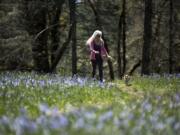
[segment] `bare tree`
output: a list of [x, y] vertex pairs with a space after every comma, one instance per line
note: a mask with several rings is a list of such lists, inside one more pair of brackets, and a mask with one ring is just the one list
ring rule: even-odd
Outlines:
[[174, 35], [173, 34], [173, 0], [169, 0], [169, 73], [171, 74], [172, 73], [173, 63], [173, 39]]
[[141, 74], [147, 74], [147, 76], [150, 72], [150, 49], [152, 41], [152, 0], [145, 0], [145, 8], [144, 23], [144, 42], [143, 46], [142, 59], [142, 65]]
[[122, 12], [119, 19], [118, 30], [118, 41], [117, 50], [117, 54], [118, 58], [117, 59], [118, 73], [118, 77], [121, 78], [122, 78], [123, 74], [122, 73], [122, 62], [121, 57], [122, 53], [121, 55], [122, 49], [122, 45], [121, 47], [122, 41]]
[[153, 42], [152, 40], [151, 55], [151, 69], [153, 72], [160, 73], [162, 67], [161, 64], [162, 64], [161, 55], [163, 54], [159, 53], [162, 48], [161, 40], [160, 36], [161, 37], [162, 26], [163, 18], [163, 13], [166, 9], [167, 11], [166, 7], [168, 3], [168, 1], [166, 0], [158, 0], [160, 1], [157, 6], [158, 8], [154, 11], [157, 11], [153, 14], [153, 18], [155, 21], [153, 25], [155, 25], [154, 28], [154, 32], [152, 36], [153, 36], [152, 38]]
[[126, 68], [126, 0], [123, 0], [122, 13], [122, 27], [123, 25], [122, 29], [123, 27], [122, 32], [122, 40], [123, 54], [123, 70], [122, 68], [123, 72], [124, 75]]
[[70, 24], [71, 24], [73, 28], [71, 29], [73, 29], [72, 32], [72, 38], [71, 36], [72, 40], [71, 38], [72, 42], [72, 76], [76, 74], [77, 74], [77, 53], [76, 49], [77, 51], [76, 40], [76, 2], [75, 4], [76, 0], [69, 0], [69, 4], [70, 16]]
[[55, 1], [55, 3], [53, 5], [53, 12], [52, 10], [50, 14], [49, 12], [50, 16], [49, 14], [50, 18], [49, 16], [50, 20], [50, 24], [51, 26], [55, 25], [57, 26], [54, 26], [51, 30], [51, 48], [50, 46], [51, 50], [51, 65], [55, 59], [56, 52], [58, 48], [60, 41], [60, 21], [59, 19], [61, 15], [62, 9], [63, 3], [64, 5], [65, 0], [60, 0], [62, 1]]

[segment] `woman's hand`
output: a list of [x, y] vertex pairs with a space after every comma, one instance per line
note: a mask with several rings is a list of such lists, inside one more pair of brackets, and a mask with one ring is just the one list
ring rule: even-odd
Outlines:
[[113, 60], [113, 58], [109, 55], [103, 55], [103, 59], [107, 61], [108, 60]]
[[99, 51], [95, 51], [94, 49], [94, 53], [97, 54], [99, 54]]
[[107, 55], [107, 57], [109, 60], [113, 60], [113, 58], [109, 55]]

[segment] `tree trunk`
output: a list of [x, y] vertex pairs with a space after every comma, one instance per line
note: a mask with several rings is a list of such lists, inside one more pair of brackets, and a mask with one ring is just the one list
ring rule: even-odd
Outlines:
[[126, 66], [126, 0], [123, 0], [123, 6], [122, 10], [123, 8], [122, 13], [122, 23], [123, 27], [122, 38], [123, 54], [123, 74], [125, 74]]
[[121, 58], [121, 53], [122, 51], [121, 50], [122, 46], [121, 48], [122, 39], [121, 41], [122, 37], [122, 12], [119, 19], [118, 30], [118, 42], [117, 49], [117, 53], [118, 59], [117, 57], [118, 69], [118, 77], [121, 78], [122, 78], [123, 74], [122, 76], [122, 67], [121, 63], [122, 65]]
[[53, 72], [58, 64], [62, 57], [70, 42], [73, 30], [73, 28], [71, 24], [70, 26], [68, 36], [66, 40], [62, 46], [63, 47], [59, 47], [55, 56], [55, 58], [52, 64], [51, 69], [50, 71]]
[[173, 62], [173, 0], [169, 0], [169, 73], [172, 74]]
[[[125, 74], [126, 66], [126, 0], [123, 0], [122, 7], [122, 12], [120, 16], [118, 30], [118, 47], [117, 51], [118, 59], [118, 77], [122, 78], [123, 74]], [[122, 42], [122, 47], [121, 45]], [[122, 51], [122, 55], [121, 53]]]
[[[76, 36], [75, 37], [77, 36], [72, 34], [77, 31], [73, 30], [76, 29], [75, 24], [74, 26], [75, 22], [71, 23], [73, 22], [71, 21], [73, 16], [72, 16], [73, 14], [72, 13], [73, 9], [72, 11], [71, 7], [69, 7], [70, 11], [70, 19], [71, 17], [70, 22], [70, 26], [67, 39], [66, 40], [62, 45], [63, 46], [59, 46], [57, 49], [55, 54], [54, 55], [54, 61], [53, 59], [50, 71], [53, 72], [54, 72], [58, 64], [67, 48], [70, 43], [70, 42], [72, 38], [72, 36]], [[75, 1], [71, 1], [69, 0], [69, 4], [70, 4], [69, 6], [73, 4], [71, 3]], [[74, 73], [75, 70], [77, 73], [77, 70], [72, 69]], [[76, 47], [75, 49], [75, 54], [76, 52]], [[74, 13], [75, 15], [75, 12]], [[76, 43], [75, 44], [76, 46]]]
[[[60, 30], [60, 25], [58, 25], [54, 27], [51, 29], [51, 65], [55, 59], [55, 54], [58, 48], [60, 40], [60, 33], [59, 28]], [[52, 25], [60, 23], [59, 20], [59, 18], [61, 14], [62, 4], [57, 7], [55, 4], [55, 10], [50, 16], [52, 17], [50, 17], [52, 21], [51, 20], [51, 25]]]
[[[88, 0], [88, 2], [94, 13], [95, 17], [96, 24], [99, 29], [102, 30], [102, 25], [100, 19], [100, 17], [94, 5], [91, 0]], [[108, 59], [109, 73], [111, 80], [114, 80], [114, 76], [113, 65], [111, 61], [109, 60]], [[109, 53], [109, 51], [107, 43], [105, 38], [103, 34], [103, 36], [102, 39], [103, 37], [105, 47], [108, 53]]]
[[142, 66], [141, 73], [143, 76], [143, 74], [147, 75], [150, 74], [150, 49], [152, 41], [152, 0], [145, 0], [145, 9], [144, 24], [144, 42], [143, 46], [142, 59]]
[[77, 74], [77, 53], [76, 49], [77, 51], [76, 44], [76, 2], [75, 4], [76, 0], [69, 0], [70, 15], [70, 26], [71, 24], [73, 28], [71, 29], [73, 29], [72, 34], [72, 76], [76, 74]]
[[152, 43], [151, 56], [150, 54], [151, 60], [151, 70], [156, 73], [160, 73], [161, 71], [162, 65], [161, 60], [161, 56], [162, 54], [160, 52], [162, 48], [161, 41], [160, 43], [161, 38], [160, 40], [162, 26], [161, 24], [163, 20], [163, 14], [164, 10], [168, 10], [165, 7], [167, 6], [168, 2], [167, 0], [161, 0], [161, 3], [157, 5], [159, 7], [157, 11], [155, 12], [154, 17], [155, 15], [157, 19], [156, 20], [154, 31], [153, 37], [152, 39]]

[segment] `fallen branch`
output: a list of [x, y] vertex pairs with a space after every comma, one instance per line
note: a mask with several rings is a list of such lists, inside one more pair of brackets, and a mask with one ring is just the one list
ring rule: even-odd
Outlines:
[[134, 64], [128, 73], [128, 75], [132, 75], [135, 70], [141, 65], [141, 60], [138, 61], [138, 62]]

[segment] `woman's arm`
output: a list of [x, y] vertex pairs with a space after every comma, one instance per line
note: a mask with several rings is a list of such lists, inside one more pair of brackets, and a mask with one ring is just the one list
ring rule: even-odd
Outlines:
[[102, 45], [102, 49], [103, 53], [102, 56], [103, 54], [103, 58], [104, 56], [108, 58], [108, 59], [112, 59], [112, 58], [108, 53], [104, 46], [104, 42]]
[[90, 51], [97, 54], [98, 53], [100, 52], [94, 50], [93, 43], [90, 43], [89, 45]]

